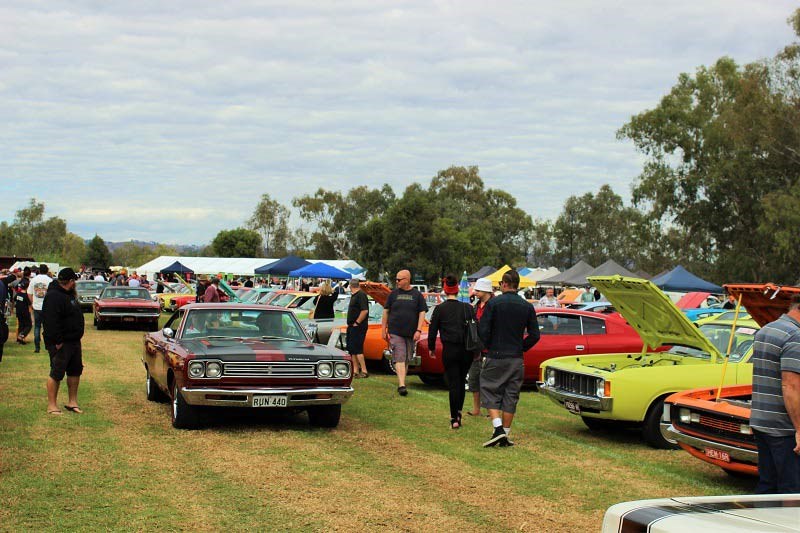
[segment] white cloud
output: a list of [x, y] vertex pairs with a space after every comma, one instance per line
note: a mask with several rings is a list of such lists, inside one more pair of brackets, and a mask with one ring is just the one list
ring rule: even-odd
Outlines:
[[236, 1], [221, 3], [196, 0], [118, 3], [49, 1], [0, 5], [0, 69], [0, 197], [0, 219], [9, 219], [32, 195], [46, 202], [48, 213], [66, 217], [72, 230], [89, 237], [96, 232], [111, 240], [135, 237], [170, 242], [207, 243], [218, 230], [244, 222], [263, 191], [288, 204], [293, 197], [325, 187], [345, 190], [355, 185], [390, 183], [399, 193], [412, 181], [425, 181], [450, 164], [478, 164], [487, 185], [510, 190], [533, 215], [553, 217], [569, 195], [589, 192], [606, 182], [625, 195], [643, 162], [628, 143], [616, 141], [615, 132], [631, 115], [655, 105], [679, 75], [727, 54], [742, 63], [771, 55], [793, 38], [785, 20], [796, 6], [790, 1], [725, 0], [664, 2], [550, 2], [406, 1], [284, 2]]

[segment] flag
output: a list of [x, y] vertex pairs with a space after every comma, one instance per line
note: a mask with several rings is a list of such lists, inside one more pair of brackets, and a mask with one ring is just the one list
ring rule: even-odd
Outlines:
[[462, 302], [469, 303], [469, 284], [466, 271], [464, 271], [462, 277], [460, 281], [459, 286], [458, 300]]

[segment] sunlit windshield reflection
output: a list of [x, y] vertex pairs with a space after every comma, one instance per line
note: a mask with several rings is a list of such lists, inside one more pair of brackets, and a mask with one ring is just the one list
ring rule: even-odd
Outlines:
[[202, 338], [267, 338], [298, 340], [307, 340], [299, 323], [292, 313], [273, 310], [215, 310], [202, 308], [189, 311], [186, 316], [181, 338], [185, 339]]

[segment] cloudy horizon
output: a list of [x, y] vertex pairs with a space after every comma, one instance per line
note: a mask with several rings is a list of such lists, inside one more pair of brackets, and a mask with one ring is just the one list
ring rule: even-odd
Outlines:
[[487, 187], [507, 190], [534, 217], [555, 218], [568, 197], [596, 191], [605, 182], [626, 199], [643, 162], [630, 143], [616, 140], [615, 132], [634, 114], [656, 106], [680, 75], [728, 55], [741, 64], [769, 57], [795, 39], [786, 21], [797, 5], [791, 1], [623, 2], [530, 2], [424, 1], [268, 2], [147, 1], [117, 4], [88, 1], [0, 2], [0, 67], [0, 118], [5, 126], [0, 132], [0, 220], [10, 221], [32, 196], [45, 203], [46, 215], [66, 218], [70, 231], [88, 239], [96, 233], [110, 241], [141, 240], [177, 244], [205, 244], [219, 231], [243, 225], [263, 192], [291, 208], [291, 199], [322, 187], [345, 192], [354, 186], [390, 184], [399, 195], [412, 181], [426, 184], [440, 169], [476, 164]]

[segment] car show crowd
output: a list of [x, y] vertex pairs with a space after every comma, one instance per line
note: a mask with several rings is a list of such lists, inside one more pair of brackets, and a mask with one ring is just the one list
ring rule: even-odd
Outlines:
[[[0, 272], [0, 302], [4, 311], [0, 327], [0, 341], [10, 337], [8, 318], [15, 316], [14, 342], [25, 345], [31, 333], [35, 353], [44, 346], [50, 357], [47, 414], [62, 415], [57, 399], [59, 385], [66, 376], [69, 396], [63, 408], [74, 413], [83, 413], [76, 397], [82, 371], [81, 341], [84, 331], [82, 306], [93, 305], [95, 325], [100, 329], [97, 310], [106, 287], [142, 290], [127, 297], [160, 302], [159, 311], [195, 310], [197, 305], [228, 303], [242, 306], [245, 321], [247, 305], [284, 306], [312, 341], [324, 344], [320, 327], [329, 322], [329, 345], [347, 352], [350, 368], [341, 385], [349, 391], [350, 380], [368, 378], [367, 361], [382, 361], [396, 376], [398, 397], [409, 396], [408, 374], [417, 374], [425, 384], [439, 378], [448, 387], [449, 427], [456, 431], [464, 425], [464, 403], [471, 392], [468, 417], [489, 419], [491, 433], [483, 447], [512, 447], [511, 430], [523, 384], [536, 385], [556, 403], [582, 418], [590, 429], [609, 429], [615, 416], [609, 397], [618, 406], [624, 403], [622, 369], [611, 363], [607, 373], [572, 370], [569, 356], [585, 365], [595, 354], [624, 350], [650, 357], [649, 368], [659, 367], [660, 356], [687, 356], [728, 362], [738, 342], [740, 360], [753, 370], [739, 383], [752, 384], [752, 412], [747, 430], [753, 437], [751, 448], [757, 450], [758, 493], [800, 493], [800, 294], [772, 303], [771, 314], [755, 314], [760, 304], [751, 298], [747, 311], [735, 297], [737, 288], [717, 297], [704, 292], [696, 307], [708, 309], [708, 315], [694, 323], [656, 285], [643, 279], [590, 277], [591, 285], [579, 287], [539, 286], [520, 288], [520, 274], [509, 268], [494, 280], [486, 276], [471, 280], [448, 274], [435, 289], [412, 286], [412, 272], [400, 269], [391, 283], [306, 278], [206, 275], [159, 273], [152, 278], [125, 268], [103, 271], [62, 269], [53, 273], [43, 264]], [[668, 394], [660, 393], [649, 399], [640, 415], [615, 420], [641, 425], [647, 443], [660, 447], [680, 447], [728, 471], [735, 471], [736, 450], [727, 446], [721, 452], [705, 441], [705, 458], [695, 443], [695, 452], [678, 437], [676, 442], [666, 437]], [[675, 320], [695, 341], [674, 337], [654, 339], [637, 313], [658, 307]], [[555, 339], [571, 341], [575, 334], [583, 336], [566, 352], [552, 352], [534, 363], [531, 355]], [[639, 343], [630, 348], [620, 342], [598, 348], [592, 346], [602, 333], [609, 340], [618, 326]], [[95, 283], [96, 294], [81, 298], [79, 283]], [[651, 292], [647, 304], [631, 298], [636, 290]], [[730, 327], [727, 347], [717, 338], [724, 327]], [[377, 340], [380, 347], [377, 357], [364, 348]], [[734, 316], [725, 323], [717, 313], [736, 309]], [[669, 427], [670, 435], [680, 434], [681, 419]], [[158, 328], [157, 315], [146, 325]], [[370, 312], [374, 304], [380, 305], [380, 314]], [[164, 391], [176, 401], [178, 392]], [[647, 388], [640, 377], [635, 386]], [[619, 326], [613, 317], [622, 312]], [[168, 327], [163, 335], [176, 335]], [[196, 339], [201, 330], [190, 330]]]

